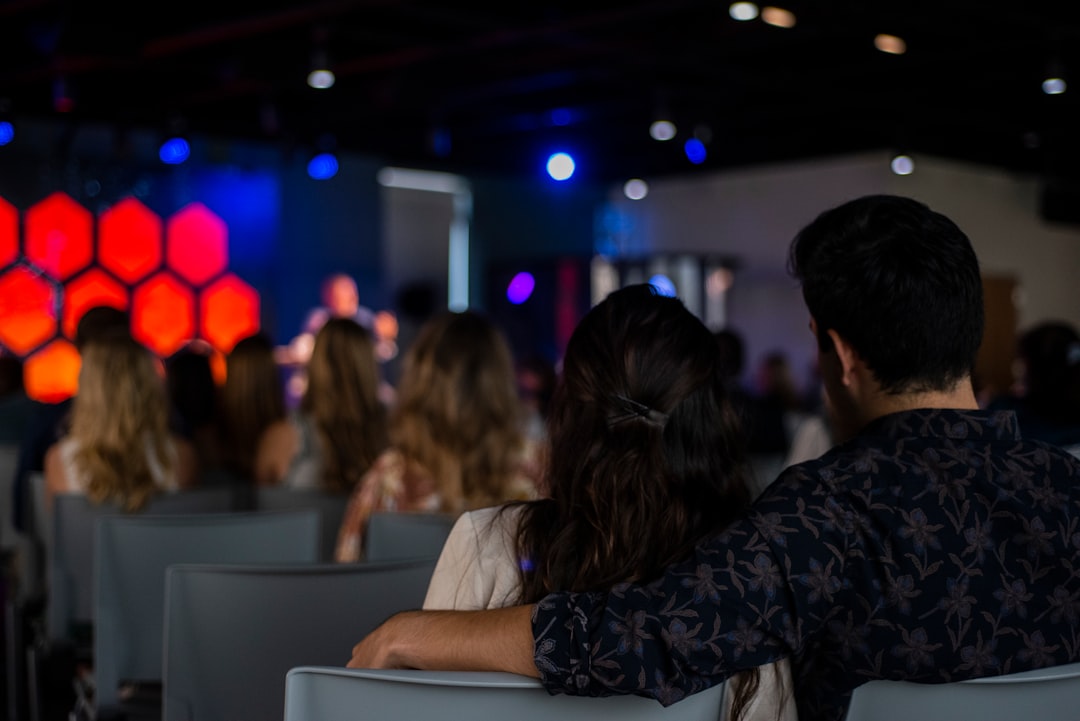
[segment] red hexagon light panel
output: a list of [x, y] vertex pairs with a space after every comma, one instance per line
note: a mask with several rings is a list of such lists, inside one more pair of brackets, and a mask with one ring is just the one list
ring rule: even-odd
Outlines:
[[102, 213], [95, 224], [92, 214], [64, 193], [54, 193], [24, 212], [20, 243], [18, 209], [0, 197], [0, 349], [23, 358], [27, 394], [39, 400], [55, 402], [76, 392], [80, 359], [73, 343], [78, 320], [91, 306], [108, 305], [130, 311], [134, 337], [164, 359], [198, 337], [211, 345], [219, 357], [229, 352], [237, 340], [260, 329], [260, 300], [257, 291], [228, 269], [228, 228], [222, 220], [201, 203], [192, 203], [164, 220], [135, 198], [128, 198]]

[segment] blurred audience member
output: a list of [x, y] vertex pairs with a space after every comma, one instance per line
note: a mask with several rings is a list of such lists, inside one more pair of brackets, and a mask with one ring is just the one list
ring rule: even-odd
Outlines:
[[353, 492], [339, 534], [336, 560], [346, 562], [361, 560], [368, 518], [376, 510], [425, 511], [454, 513], [536, 495], [535, 447], [528, 443], [522, 432], [522, 411], [515, 385], [513, 360], [505, 336], [485, 317], [471, 310], [460, 313], [445, 311], [426, 322], [405, 355], [397, 402], [390, 418], [390, 448], [383, 453]]
[[298, 410], [267, 428], [258, 444], [254, 469], [256, 482], [261, 485], [283, 485], [294, 488], [320, 488], [328, 491], [349, 492], [354, 488], [386, 445], [385, 410], [377, 395], [380, 380], [371, 334], [353, 319], [332, 317], [318, 331], [307, 370], [307, 384]]
[[192, 341], [168, 358], [165, 363], [166, 380], [171, 412], [175, 413], [181, 434], [191, 442], [194, 447], [198, 458], [200, 471], [206, 473], [217, 470], [221, 463], [218, 387], [213, 375], [211, 363], [212, 348], [204, 341]]
[[[43, 472], [46, 452], [62, 438], [69, 428], [73, 397], [56, 403], [39, 404], [20, 446], [13, 490], [12, 504], [14, 524], [19, 531], [27, 531], [28, 487], [31, 474]], [[130, 337], [130, 320], [127, 312], [111, 306], [103, 305], [91, 307], [81, 316], [77, 324], [74, 341], [80, 353], [88, 342], [94, 339], [116, 337]]]
[[1019, 425], [1025, 437], [1049, 442], [1080, 456], [1080, 334], [1072, 324], [1059, 321], [1046, 321], [1030, 327], [1018, 340], [1016, 358], [1016, 385], [1011, 393], [998, 396], [989, 402], [988, 407], [993, 410], [1015, 410]]
[[287, 419], [281, 371], [275, 360], [273, 344], [268, 336], [261, 332], [238, 340], [226, 358], [226, 376], [220, 394], [221, 443], [223, 468], [237, 480], [245, 483], [254, 481], [254, 467], [259, 441], [265, 431], [274, 424]]
[[93, 339], [83, 346], [78, 395], [73, 399], [70, 429], [59, 442], [50, 447], [45, 457], [46, 507], [51, 508], [52, 498], [59, 493], [85, 493], [95, 503], [115, 502], [128, 511], [140, 510], [153, 495], [195, 485], [198, 472], [196, 454], [191, 444], [169, 430], [169, 406], [165, 384], [156, 359], [146, 348], [129, 337], [116, 336]]
[[532, 354], [521, 359], [516, 366], [516, 380], [519, 397], [523, 405], [525, 416], [524, 424], [526, 436], [536, 442], [542, 441], [546, 433], [546, 424], [557, 376], [555, 365], [542, 355]]

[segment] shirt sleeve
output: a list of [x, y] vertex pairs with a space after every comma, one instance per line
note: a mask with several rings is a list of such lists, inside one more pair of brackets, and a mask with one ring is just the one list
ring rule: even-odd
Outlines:
[[760, 502], [754, 514], [733, 524], [725, 532], [699, 545], [691, 558], [668, 568], [662, 576], [649, 584], [619, 584], [607, 593], [552, 593], [540, 601], [533, 614], [534, 659], [543, 684], [550, 692], [596, 696], [630, 693], [655, 698], [665, 706], [719, 683], [740, 671], [769, 664], [791, 655], [802, 641], [795, 619], [796, 597], [787, 550], [794, 540], [787, 532], [800, 532], [789, 515], [787, 519]]

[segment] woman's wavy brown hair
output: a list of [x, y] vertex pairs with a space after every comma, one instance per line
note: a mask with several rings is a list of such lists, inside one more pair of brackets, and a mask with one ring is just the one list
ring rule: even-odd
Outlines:
[[239, 340], [226, 357], [226, 375], [221, 391], [220, 398], [224, 440], [223, 447], [224, 462], [227, 469], [242, 479], [252, 480], [254, 460], [259, 440], [266, 428], [286, 417], [284, 391], [279, 368], [274, 356], [273, 342], [263, 333], [256, 333]]
[[378, 398], [379, 375], [371, 333], [349, 318], [331, 318], [317, 332], [307, 371], [307, 386], [299, 408], [313, 420], [322, 453], [323, 485], [328, 490], [350, 492], [387, 444], [385, 409]]
[[[524, 504], [516, 538], [522, 589], [521, 602], [534, 602], [553, 591], [603, 591], [620, 582], [646, 582], [658, 576], [670, 564], [688, 557], [697, 543], [740, 517], [751, 501], [743, 435], [725, 391], [718, 346], [711, 332], [677, 299], [660, 295], [648, 284], [618, 289], [586, 314], [569, 340], [548, 423], [550, 449], [546, 481], [549, 497]], [[754, 672], [741, 685], [745, 704], [758, 685]]]
[[458, 512], [464, 509], [497, 504], [507, 499], [507, 483], [517, 475], [523, 448], [522, 411], [517, 394], [512, 354], [503, 334], [488, 318], [474, 311], [445, 311], [427, 320], [406, 354], [391, 424], [391, 442], [409, 461], [417, 464], [435, 478], [444, 511]]
[[140, 510], [159, 489], [153, 478], [148, 454], [152, 454], [158, 464], [168, 474], [175, 466], [168, 426], [169, 409], [165, 380], [158, 359], [146, 348], [128, 336], [108, 336], [87, 341], [82, 347], [78, 391], [73, 400], [70, 434], [78, 443], [73, 463], [87, 479], [87, 496], [96, 503], [117, 502], [126, 511]]

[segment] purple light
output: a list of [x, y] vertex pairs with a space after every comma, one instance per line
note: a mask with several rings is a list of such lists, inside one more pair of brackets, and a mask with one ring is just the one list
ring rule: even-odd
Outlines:
[[509, 302], [516, 305], [524, 303], [531, 295], [535, 287], [535, 279], [530, 273], [522, 271], [516, 274], [509, 284], [506, 293]]

